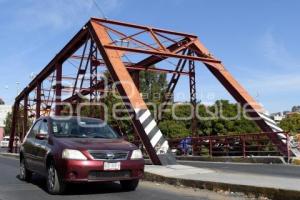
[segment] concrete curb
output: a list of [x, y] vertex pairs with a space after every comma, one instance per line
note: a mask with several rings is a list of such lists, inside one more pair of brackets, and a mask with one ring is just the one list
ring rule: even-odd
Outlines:
[[15, 158], [19, 159], [19, 154], [15, 153], [12, 153], [0, 152], [0, 156], [8, 157]]
[[180, 160], [185, 161], [199, 161], [218, 162], [225, 162], [244, 163], [253, 163], [272, 164], [286, 164], [286, 163], [283, 157], [279, 156], [263, 156], [243, 157], [227, 156], [225, 157], [214, 157], [196, 156], [176, 156], [176, 158], [179, 162]]
[[144, 180], [155, 182], [161, 182], [177, 186], [183, 186], [197, 188], [202, 189], [206, 189], [214, 191], [221, 191], [219, 190], [234, 192], [240, 192], [246, 194], [244, 195], [249, 195], [257, 197], [263, 196], [275, 200], [280, 200], [284, 199], [293, 200], [300, 200], [300, 191], [288, 190], [272, 188], [264, 187], [260, 187], [245, 185], [240, 185], [227, 183], [215, 182], [204, 181], [196, 180], [192, 180], [176, 178], [162, 176], [147, 172], [145, 172]]

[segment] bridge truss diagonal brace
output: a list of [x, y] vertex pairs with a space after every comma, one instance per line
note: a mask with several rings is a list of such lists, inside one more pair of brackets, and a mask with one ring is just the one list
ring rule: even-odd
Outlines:
[[[133, 115], [132, 120], [134, 126], [138, 131], [139, 136], [144, 145], [149, 156], [154, 165], [169, 164], [173, 164], [176, 162], [174, 156], [170, 153], [169, 148], [168, 142], [163, 136], [140, 94], [126, 67], [122, 61], [121, 57], [118, 51], [113, 49], [105, 48], [105, 45], [109, 44], [112, 42], [105, 28], [96, 22], [90, 21], [89, 25], [91, 33], [93, 39], [96, 43], [99, 50], [104, 60], [114, 82], [118, 84], [116, 86], [123, 99], [123, 100], [129, 112], [129, 113]], [[160, 149], [157, 151], [154, 149]]]
[[[267, 120], [263, 118], [264, 114], [263, 115], [264, 110], [262, 106], [252, 97], [250, 95], [226, 69], [222, 63], [215, 63], [207, 61], [203, 61], [204, 64], [208, 69], [219, 81], [232, 96], [238, 102], [245, 108], [248, 115], [254, 119], [254, 121], [263, 132], [267, 132], [270, 139], [273, 143], [277, 145], [278, 149], [285, 155], [289, 154], [286, 149], [286, 145], [284, 140], [286, 139], [285, 136], [277, 135], [276, 133], [278, 128], [275, 124], [275, 122], [270, 124], [271, 119], [267, 119]], [[192, 47], [199, 56], [203, 54], [211, 56], [208, 50], [198, 39], [192, 46]], [[273, 131], [276, 134], [272, 134]], [[273, 125], [275, 128], [274, 130]]]
[[[260, 113], [263, 109], [249, 94], [235, 79], [225, 68], [222, 63], [216, 63], [204, 61], [203, 62], [205, 65], [221, 83], [236, 100], [240, 103], [244, 104], [249, 103], [247, 104], [256, 111]], [[211, 56], [209, 52], [199, 40], [196, 40], [192, 46], [196, 51], [196, 52], [199, 56], [200, 53], [206, 55]]]

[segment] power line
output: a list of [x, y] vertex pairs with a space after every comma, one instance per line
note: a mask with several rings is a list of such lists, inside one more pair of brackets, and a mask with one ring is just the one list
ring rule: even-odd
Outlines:
[[103, 10], [99, 5], [96, 0], [93, 0], [93, 2], [95, 5], [95, 6], [100, 14], [102, 15], [102, 18], [107, 19], [107, 18]]

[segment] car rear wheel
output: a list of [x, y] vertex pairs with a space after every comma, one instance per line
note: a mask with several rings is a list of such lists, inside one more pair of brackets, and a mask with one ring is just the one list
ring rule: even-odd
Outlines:
[[139, 183], [139, 180], [137, 179], [133, 180], [128, 180], [120, 181], [121, 185], [123, 190], [128, 191], [132, 191], [136, 190], [137, 187]]
[[33, 173], [26, 168], [25, 160], [23, 157], [20, 162], [20, 169], [19, 176], [21, 180], [29, 182], [31, 178], [32, 174]]
[[52, 163], [50, 163], [47, 170], [47, 189], [49, 193], [54, 195], [58, 194], [62, 194], [65, 190], [66, 186], [64, 182], [62, 181], [61, 177], [59, 177], [56, 169], [54, 164]]

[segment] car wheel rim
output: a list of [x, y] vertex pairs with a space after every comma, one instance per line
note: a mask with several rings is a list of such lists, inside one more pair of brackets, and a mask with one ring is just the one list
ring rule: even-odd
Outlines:
[[21, 179], [24, 179], [25, 177], [25, 167], [24, 162], [23, 160], [20, 164], [20, 175]]
[[49, 170], [48, 171], [48, 182], [50, 190], [53, 190], [55, 183], [55, 170], [53, 166], [50, 166]]

